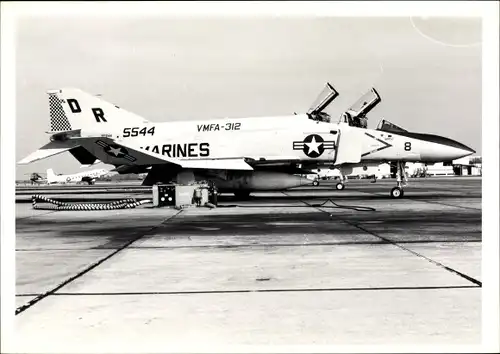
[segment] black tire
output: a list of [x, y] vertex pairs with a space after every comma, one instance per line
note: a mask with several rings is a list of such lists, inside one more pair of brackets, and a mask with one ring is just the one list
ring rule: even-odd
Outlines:
[[392, 198], [397, 199], [402, 198], [404, 196], [404, 192], [402, 188], [398, 187], [394, 187], [391, 191], [390, 194]]
[[337, 183], [336, 185], [336, 189], [339, 190], [343, 190], [345, 187], [346, 186], [342, 183]]
[[318, 186], [319, 185], [319, 181], [315, 180], [314, 180], [312, 184], [314, 185], [312, 186]]

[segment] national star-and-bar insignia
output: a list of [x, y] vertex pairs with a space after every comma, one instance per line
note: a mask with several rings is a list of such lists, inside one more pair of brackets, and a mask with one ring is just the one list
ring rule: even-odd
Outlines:
[[320, 135], [316, 134], [311, 134], [305, 137], [303, 141], [293, 141], [293, 150], [302, 150], [306, 156], [312, 158], [316, 158], [322, 155], [325, 150], [330, 150], [335, 149], [335, 141], [325, 141]]
[[126, 159], [131, 162], [136, 161], [136, 158], [130, 155], [129, 154], [127, 149], [118, 145], [114, 144], [108, 144], [105, 142], [97, 139], [96, 144], [102, 147], [107, 154], [113, 157], [118, 158], [122, 158]]

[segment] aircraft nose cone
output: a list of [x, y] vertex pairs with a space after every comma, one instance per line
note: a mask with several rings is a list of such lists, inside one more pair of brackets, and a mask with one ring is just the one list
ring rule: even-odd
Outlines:
[[464, 147], [464, 151], [466, 151], [467, 155], [473, 154], [477, 152], [471, 148], [464, 145], [465, 149]]
[[469, 147], [461, 143], [451, 139], [436, 135], [423, 134], [419, 134], [419, 138], [430, 143], [433, 143], [433, 147], [432, 152], [429, 152], [430, 157], [439, 161], [450, 160], [458, 159], [463, 157], [468, 156], [476, 152], [476, 151]]
[[471, 155], [476, 152], [476, 151], [465, 145], [457, 141], [441, 136], [437, 135], [407, 132], [401, 135], [410, 137], [419, 140], [424, 144], [419, 152], [419, 157], [422, 161], [433, 162], [440, 162], [454, 160]]
[[455, 149], [455, 154], [460, 155], [455, 158], [459, 158], [471, 155], [472, 154], [476, 153], [476, 151], [469, 147], [461, 143], [451, 139], [446, 138], [442, 138], [443, 140], [443, 144], [447, 146], [451, 147]]

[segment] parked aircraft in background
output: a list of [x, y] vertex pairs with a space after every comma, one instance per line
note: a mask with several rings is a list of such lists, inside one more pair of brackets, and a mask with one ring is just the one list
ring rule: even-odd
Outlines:
[[63, 184], [70, 183], [79, 183], [84, 182], [90, 185], [94, 184], [95, 180], [108, 174], [110, 172], [105, 169], [97, 169], [89, 171], [72, 174], [65, 175], [61, 174], [56, 175], [52, 169], [47, 169], [47, 182], [50, 184], [54, 184], [59, 183]]
[[[318, 168], [313, 175], [308, 175], [313, 181], [313, 185], [317, 186], [321, 184], [321, 180], [343, 179], [345, 184], [348, 177], [368, 178], [373, 177], [373, 181], [385, 178], [390, 178], [390, 166], [387, 162], [382, 164], [376, 163], [371, 164], [367, 164], [356, 166], [350, 166], [342, 168], [343, 174], [339, 168], [332, 167], [328, 168]], [[338, 189], [340, 183], [336, 185]]]
[[47, 179], [43, 177], [40, 173], [36, 172], [34, 172], [28, 175], [30, 175], [30, 181], [32, 185], [35, 184], [42, 184], [47, 183]]
[[[82, 164], [92, 164], [98, 159], [107, 164], [112, 164], [118, 173], [148, 173], [143, 185], [174, 181], [183, 184], [198, 180], [212, 180], [220, 192], [231, 192], [238, 196], [248, 196], [252, 191], [265, 190], [281, 190], [312, 183], [299, 175], [309, 174], [321, 166], [338, 167], [343, 176], [350, 167], [371, 163], [391, 162], [397, 165], [398, 175], [396, 186], [390, 191], [393, 198], [402, 197], [406, 180], [404, 174], [405, 163], [411, 161], [447, 161], [470, 155], [474, 150], [454, 140], [434, 135], [409, 132], [382, 119], [377, 129], [367, 129], [367, 113], [381, 100], [375, 88], [365, 95], [343, 114], [339, 122], [334, 122], [324, 110], [339, 94], [329, 83], [307, 113], [273, 117], [233, 118], [155, 123], [78, 89], [70, 88], [49, 91], [50, 142], [19, 162], [23, 165], [68, 151]], [[337, 189], [344, 189], [342, 177]]]

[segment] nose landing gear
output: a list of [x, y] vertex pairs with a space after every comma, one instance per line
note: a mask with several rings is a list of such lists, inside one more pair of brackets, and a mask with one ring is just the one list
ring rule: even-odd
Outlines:
[[342, 182], [340, 182], [336, 184], [336, 189], [339, 190], [343, 190], [345, 188], [345, 184]]

